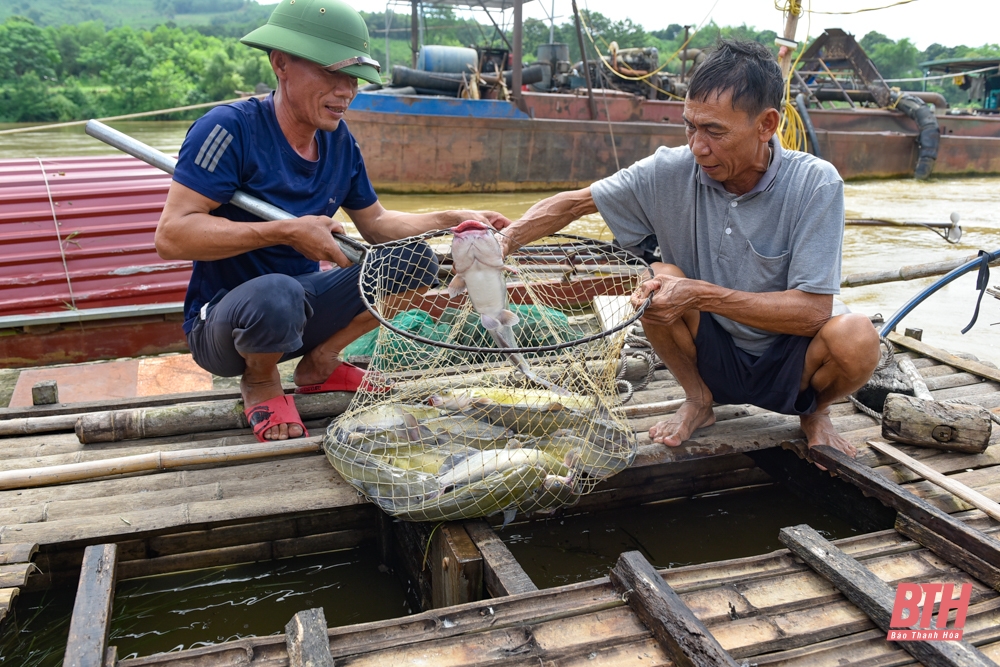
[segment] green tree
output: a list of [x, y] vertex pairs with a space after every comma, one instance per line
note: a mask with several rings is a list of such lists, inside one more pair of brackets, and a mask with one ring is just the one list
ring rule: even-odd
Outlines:
[[0, 79], [15, 79], [30, 73], [36, 74], [39, 78], [55, 77], [56, 69], [60, 64], [60, 56], [50, 34], [36, 25], [31, 19], [21, 16], [11, 16], [0, 27]]

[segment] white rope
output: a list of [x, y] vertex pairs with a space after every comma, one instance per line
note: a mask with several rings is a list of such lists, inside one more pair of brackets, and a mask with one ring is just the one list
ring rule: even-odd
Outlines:
[[613, 129], [613, 126], [610, 118], [610, 114], [608, 108], [607, 96], [606, 91], [602, 96], [604, 104], [606, 116], [616, 165], [616, 172], [621, 169], [619, 161]]
[[64, 247], [60, 231], [54, 202], [43, 163], [41, 158], [36, 157], [42, 172], [43, 180], [46, 189], [51, 210], [60, 253], [68, 288], [72, 310], [76, 310], [77, 308], [74, 295]]

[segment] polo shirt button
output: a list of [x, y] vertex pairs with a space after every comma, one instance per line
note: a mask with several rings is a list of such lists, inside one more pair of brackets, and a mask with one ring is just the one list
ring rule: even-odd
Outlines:
[[725, 231], [726, 234], [728, 235], [732, 233], [732, 232], [731, 228], [726, 228]]
[[730, 206], [734, 208], [738, 206], [738, 202], [736, 201], [732, 201]]

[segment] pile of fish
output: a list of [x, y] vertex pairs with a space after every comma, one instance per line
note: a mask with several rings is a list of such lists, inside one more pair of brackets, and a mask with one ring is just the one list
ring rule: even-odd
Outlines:
[[406, 520], [433, 521], [488, 516], [502, 511], [506, 524], [516, 514], [548, 511], [573, 504], [598, 481], [622, 470], [632, 462], [637, 447], [633, 431], [616, 420], [594, 400], [585, 396], [558, 393], [540, 389], [470, 388], [445, 390], [428, 397], [425, 403], [387, 403], [347, 413], [330, 426], [324, 444], [328, 458], [340, 475], [389, 514]]

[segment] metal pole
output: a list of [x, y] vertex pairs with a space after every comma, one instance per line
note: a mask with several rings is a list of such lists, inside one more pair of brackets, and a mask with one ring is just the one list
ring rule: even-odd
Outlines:
[[579, 12], [577, 5], [576, 0], [572, 0], [572, 5], [579, 47], [580, 48], [583, 72], [586, 83], [588, 95], [590, 116], [593, 121], [597, 119], [596, 103], [594, 98], [590, 76], [589, 67], [586, 55]]
[[418, 31], [419, 27], [418, 4], [418, 0], [411, 0], [411, 67], [415, 69], [416, 67], [418, 47]]
[[549, 44], [554, 43], [554, 10], [555, 0], [552, 0], [551, 4], [550, 23], [550, 35]]
[[[147, 145], [96, 120], [90, 120], [85, 127], [86, 133], [169, 174], [173, 175], [176, 165], [175, 159]], [[230, 203], [265, 220], [285, 220], [297, 217], [280, 208], [240, 191], [235, 191]], [[366, 249], [364, 245], [342, 234], [332, 234], [345, 255], [353, 264], [360, 264], [363, 254]]]
[[680, 76], [680, 81], [682, 84], [685, 80], [686, 65], [687, 57], [687, 46], [689, 38], [689, 31], [694, 26], [688, 25], [684, 25], [684, 37]]
[[513, 50], [512, 77], [511, 91], [513, 99], [519, 109], [524, 110], [524, 103], [522, 97], [522, 40], [523, 36], [522, 13], [522, 0], [514, 0]]
[[392, 12], [388, 1], [386, 4], [385, 29], [385, 61], [382, 72], [383, 71], [391, 74], [390, 39], [390, 29], [392, 21]]

